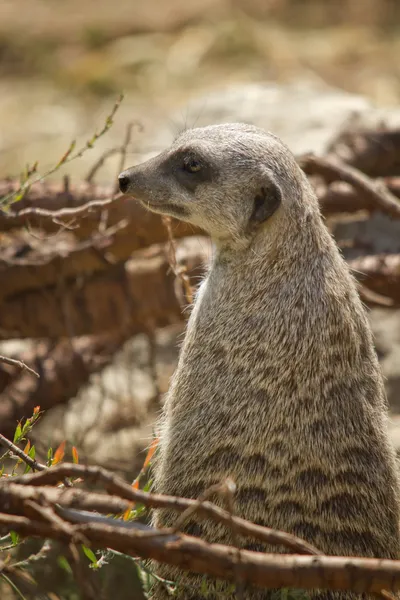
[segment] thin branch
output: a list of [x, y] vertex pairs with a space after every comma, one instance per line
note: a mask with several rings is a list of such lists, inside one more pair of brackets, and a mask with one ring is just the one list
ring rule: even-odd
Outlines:
[[9, 358], [2, 355], [0, 355], [0, 362], [2, 362], [9, 365], [15, 366], [22, 370], [25, 370], [34, 375], [35, 377], [40, 378], [40, 375], [34, 370], [28, 366], [22, 361], [15, 359]]
[[176, 256], [176, 241], [172, 233], [171, 218], [167, 216], [163, 216], [162, 219], [164, 225], [167, 231], [168, 237], [168, 250], [167, 255], [170, 267], [177, 278], [181, 283], [184, 291], [187, 303], [192, 305], [193, 301], [193, 291], [187, 272], [186, 267], [178, 264]]
[[40, 463], [26, 454], [26, 453], [0, 433], [0, 445], [5, 447], [19, 457], [23, 461], [33, 469], [37, 471], [44, 471], [48, 469], [44, 464]]
[[66, 164], [83, 156], [86, 151], [92, 148], [97, 140], [105, 134], [109, 130], [113, 123], [113, 119], [124, 97], [121, 93], [115, 102], [110, 113], [107, 117], [102, 128], [99, 132], [95, 132], [93, 136], [88, 140], [84, 146], [75, 152], [75, 141], [73, 141], [68, 149], [56, 164], [45, 173], [37, 176], [34, 180], [30, 179], [32, 175], [37, 172], [37, 163], [35, 163], [31, 170], [27, 174], [25, 179], [16, 191], [0, 199], [1, 206], [6, 206], [14, 200], [18, 201], [32, 185], [41, 182], [57, 171]]
[[131, 141], [132, 131], [135, 124], [136, 123], [132, 122], [127, 125], [125, 134], [125, 138], [120, 151], [120, 159], [116, 175], [116, 180], [114, 194], [116, 194], [119, 192], [118, 175], [123, 171], [125, 164], [126, 156], [128, 147]]
[[106, 160], [110, 157], [121, 152], [122, 147], [117, 147], [115, 148], [107, 149], [99, 158], [93, 165], [90, 170], [85, 179], [86, 183], [92, 183], [93, 180], [97, 172], [103, 165]]

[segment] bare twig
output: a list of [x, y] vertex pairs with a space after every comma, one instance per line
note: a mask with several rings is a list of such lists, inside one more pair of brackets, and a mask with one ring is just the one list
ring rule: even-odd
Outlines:
[[1, 198], [0, 202], [2, 206], [6, 206], [14, 200], [20, 200], [31, 185], [42, 182], [45, 179], [54, 173], [66, 164], [81, 157], [86, 151], [92, 148], [97, 140], [101, 137], [109, 130], [113, 123], [113, 119], [123, 99], [123, 94], [120, 95], [114, 104], [110, 113], [107, 117], [102, 128], [99, 132], [95, 132], [93, 136], [86, 143], [82, 148], [75, 152], [75, 141], [72, 142], [70, 146], [54, 167], [53, 167], [43, 174], [38, 176], [33, 180], [31, 180], [31, 176], [37, 172], [37, 163], [35, 163], [33, 167], [26, 175], [25, 179], [18, 189], [7, 196]]
[[48, 469], [44, 464], [40, 463], [26, 454], [26, 453], [0, 433], [0, 445], [6, 448], [16, 455], [34, 470], [39, 471], [43, 471]]
[[136, 123], [132, 122], [127, 125], [125, 134], [125, 138], [120, 150], [120, 162], [119, 160], [116, 176], [116, 180], [114, 194], [116, 194], [119, 192], [118, 175], [123, 171], [125, 164], [126, 156], [128, 147], [131, 141], [132, 131]]
[[400, 254], [381, 254], [379, 255], [371, 255], [363, 256], [350, 260], [349, 264], [357, 279], [361, 280], [364, 286], [383, 297], [390, 298], [392, 302], [392, 306], [396, 306], [400, 305]]
[[37, 372], [28, 366], [22, 361], [15, 359], [9, 358], [2, 355], [0, 355], [0, 362], [2, 362], [9, 365], [15, 366], [22, 370], [25, 370], [32, 374], [36, 377], [39, 378], [40, 376]]
[[176, 257], [176, 242], [172, 233], [171, 218], [167, 216], [163, 216], [162, 218], [164, 226], [166, 227], [168, 234], [168, 253], [167, 253], [169, 264], [173, 272], [180, 282], [185, 293], [186, 300], [189, 304], [193, 304], [193, 290], [185, 267], [178, 265]]
[[117, 147], [115, 148], [107, 149], [99, 158], [93, 165], [90, 170], [85, 179], [86, 183], [92, 183], [95, 176], [98, 171], [103, 165], [106, 160], [110, 157], [121, 152], [121, 147]]

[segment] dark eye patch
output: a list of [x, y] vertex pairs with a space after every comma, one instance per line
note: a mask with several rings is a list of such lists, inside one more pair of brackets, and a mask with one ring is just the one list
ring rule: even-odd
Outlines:
[[[165, 165], [165, 170], [167, 175], [173, 174], [179, 184], [186, 189], [193, 193], [198, 185], [211, 181], [215, 178], [216, 173], [215, 170], [205, 158], [196, 153], [188, 151], [179, 151], [170, 156]], [[187, 169], [187, 165], [192, 163], [200, 166], [200, 168], [192, 172]]]

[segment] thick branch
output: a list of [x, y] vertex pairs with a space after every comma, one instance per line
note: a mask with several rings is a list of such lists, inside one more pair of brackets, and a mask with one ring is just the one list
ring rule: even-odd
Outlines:
[[[234, 582], [239, 581], [266, 588], [334, 589], [379, 594], [384, 590], [396, 591], [400, 589], [400, 561], [358, 558], [321, 556], [305, 542], [285, 533], [258, 526], [236, 517], [207, 501], [199, 504], [195, 500], [152, 494], [135, 489], [105, 469], [65, 463], [39, 473], [0, 480], [0, 504], [7, 508], [8, 514], [0, 513], [0, 529], [6, 532], [12, 529], [25, 536], [31, 535], [62, 540], [66, 542], [83, 538], [95, 547], [114, 549], [127, 554], [149, 558], [187, 570]], [[70, 507], [119, 513], [137, 501], [151, 507], [168, 508], [173, 511], [182, 512], [195, 505], [198, 515], [222, 523], [243, 535], [276, 545], [282, 544], [292, 552], [300, 551], [314, 552], [314, 556], [267, 554], [242, 550], [238, 562], [236, 547], [206, 543], [200, 539], [168, 529], [160, 530], [134, 522], [117, 521], [92, 512], [78, 512]], [[90, 482], [103, 485], [113, 496], [81, 490], [55, 487], [64, 477], [81, 477]], [[37, 508], [32, 514], [32, 506]]]
[[[132, 501], [140, 502], [148, 506], [169, 508], [177, 512], [182, 512], [190, 507], [195, 507], [198, 515], [203, 518], [210, 518], [215, 521], [222, 523], [229, 528], [235, 526], [238, 532], [242, 535], [254, 538], [267, 544], [283, 546], [295, 552], [315, 555], [320, 553], [314, 547], [303, 540], [294, 536], [268, 528], [259, 526], [237, 517], [232, 521], [231, 515], [210, 502], [205, 502], [197, 508], [195, 500], [184, 499], [168, 496], [164, 496], [137, 491], [120, 479], [110, 474], [104, 469], [86, 466], [76, 469], [64, 468], [63, 472], [81, 472], [86, 479], [99, 480], [101, 474], [107, 481], [107, 487], [114, 490], [114, 495], [101, 494], [73, 488], [68, 490], [57, 487], [42, 487], [26, 485], [21, 485], [22, 477], [18, 478], [19, 484], [13, 483], [14, 478], [5, 485], [0, 485], [0, 493], [1, 505], [8, 507], [8, 512], [16, 514], [21, 513], [25, 515], [25, 500], [32, 500], [40, 503], [44, 501], [49, 505], [58, 505], [63, 508], [73, 508], [82, 510], [116, 514], [122, 513], [132, 506]], [[68, 511], [63, 511], [59, 514], [68, 518]], [[125, 498], [121, 498], [121, 492]], [[59, 481], [65, 478], [60, 477]]]
[[12, 374], [11, 371], [16, 371], [12, 367], [0, 365], [9, 375], [8, 383], [2, 390], [0, 396], [0, 433], [12, 438], [17, 422], [23, 418], [31, 415], [35, 406], [40, 405], [41, 409], [46, 411], [54, 406], [62, 404], [66, 402], [77, 393], [81, 386], [87, 382], [91, 374], [100, 370], [110, 363], [115, 353], [129, 336], [129, 330], [114, 331], [107, 335], [69, 340], [58, 341], [55, 345], [48, 342], [41, 341], [34, 349], [23, 354], [23, 360], [34, 365], [40, 375], [40, 380], [23, 371]]
[[338, 181], [344, 182], [352, 185], [357, 192], [364, 197], [366, 204], [384, 212], [394, 218], [400, 219], [400, 202], [386, 187], [381, 181], [376, 182], [372, 180], [366, 175], [354, 168], [342, 163], [334, 157], [325, 157], [323, 158], [312, 155], [307, 155], [299, 159], [299, 164], [306, 174], [312, 176], [319, 175], [328, 184]]
[[381, 295], [391, 299], [398, 305], [400, 305], [400, 255], [396, 254], [383, 254], [379, 255], [365, 256], [354, 259], [349, 262], [350, 266], [353, 270], [356, 277], [362, 281], [363, 285]]
[[206, 543], [200, 539], [180, 534], [147, 536], [135, 528], [126, 528], [98, 523], [60, 527], [52, 523], [32, 520], [25, 517], [0, 514], [0, 527], [5, 531], [11, 529], [25, 536], [33, 535], [46, 538], [59, 539], [67, 542], [82, 535], [95, 547], [110, 548], [130, 555], [151, 558], [163, 563], [177, 566], [183, 569], [229, 581], [246, 583], [267, 589], [279, 588], [350, 590], [360, 593], [364, 592], [380, 594], [382, 590], [395, 591], [400, 590], [400, 561], [340, 557], [267, 554], [242, 550], [240, 554], [240, 561], [237, 561], [237, 551], [234, 547]]
[[[182, 319], [181, 308], [175, 293], [175, 276], [171, 271], [163, 250], [150, 248], [147, 255], [140, 258], [135, 258], [122, 265], [108, 266], [108, 271], [73, 282], [63, 280], [58, 272], [58, 286], [54, 288], [36, 290], [4, 299], [0, 313], [0, 339], [49, 337], [54, 338], [69, 336], [93, 335], [116, 329], [129, 330], [131, 335], [147, 331], [150, 325], [163, 326], [175, 323]], [[187, 265], [190, 275], [196, 278], [201, 272], [201, 267], [208, 257], [204, 249], [208, 245], [199, 243], [195, 237], [181, 242], [183, 264]]]
[[335, 155], [347, 164], [367, 174], [372, 177], [378, 177], [396, 175], [400, 175], [400, 129], [394, 129], [390, 130], [382, 128], [375, 130], [357, 131], [346, 128], [332, 143], [329, 148], [329, 153]]
[[[168, 241], [168, 234], [159, 216], [144, 210], [138, 204], [132, 204], [135, 208], [136, 215], [130, 215], [128, 220], [115, 222], [103, 235], [97, 232], [90, 238], [77, 244], [69, 243], [64, 245], [61, 251], [56, 247], [53, 251], [48, 251], [37, 258], [25, 258], [14, 257], [0, 258], [0, 275], [2, 283], [0, 287], [0, 298], [5, 298], [23, 292], [59, 285], [61, 278], [70, 279], [107, 271], [111, 266], [128, 260], [133, 252], [155, 243], [162, 243]], [[193, 236], [194, 229], [182, 224], [174, 224], [173, 230], [175, 238], [181, 238], [184, 234]], [[111, 212], [113, 223], [120, 216]]]
[[[351, 185], [342, 181], [335, 181], [327, 186], [317, 186], [317, 191], [322, 213], [326, 215], [341, 213], [353, 213], [364, 210], [372, 212], [382, 209], [371, 197], [356, 189]], [[382, 181], [383, 184], [395, 197], [400, 198], [400, 177], [388, 178]]]

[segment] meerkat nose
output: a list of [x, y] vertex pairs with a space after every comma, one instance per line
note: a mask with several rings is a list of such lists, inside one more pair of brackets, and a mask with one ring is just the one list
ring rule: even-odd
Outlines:
[[130, 181], [128, 176], [127, 176], [124, 172], [119, 175], [118, 179], [120, 191], [123, 193], [125, 193], [128, 189]]

